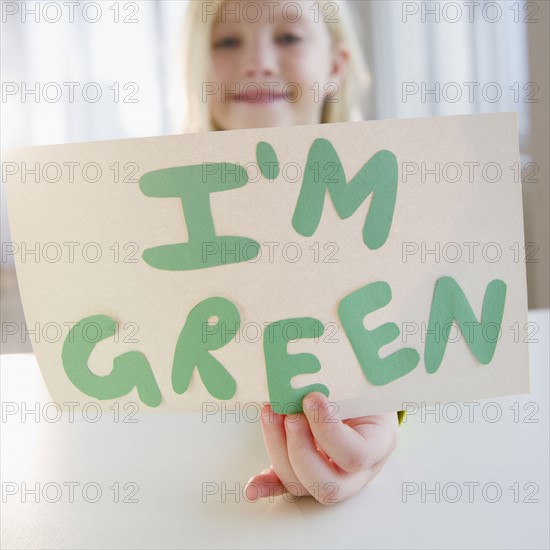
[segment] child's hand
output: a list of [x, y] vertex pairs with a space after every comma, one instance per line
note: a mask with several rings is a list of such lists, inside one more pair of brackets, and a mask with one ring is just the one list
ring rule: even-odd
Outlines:
[[247, 498], [251, 500], [289, 493], [296, 496], [312, 496], [324, 504], [332, 504], [344, 500], [358, 492], [377, 475], [397, 445], [398, 419], [396, 412], [354, 418], [341, 421], [333, 414], [333, 408], [323, 394], [316, 392], [307, 395], [303, 401], [304, 414], [281, 415], [274, 413], [268, 404], [262, 408], [262, 426], [265, 444], [272, 465], [261, 473], [251, 478], [245, 489]]

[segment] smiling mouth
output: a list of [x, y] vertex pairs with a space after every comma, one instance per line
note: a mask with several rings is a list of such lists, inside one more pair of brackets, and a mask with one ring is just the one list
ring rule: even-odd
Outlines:
[[252, 92], [241, 94], [226, 94], [226, 100], [238, 103], [243, 103], [249, 105], [265, 105], [278, 103], [286, 99], [284, 94], [267, 90], [260, 92], [256, 90]]

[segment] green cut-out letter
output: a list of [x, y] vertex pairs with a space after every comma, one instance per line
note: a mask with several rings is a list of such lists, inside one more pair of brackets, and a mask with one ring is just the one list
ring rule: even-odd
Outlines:
[[67, 376], [78, 389], [87, 395], [102, 400], [120, 398], [136, 388], [142, 402], [147, 405], [153, 407], [159, 406], [162, 399], [160, 391], [152, 370], [145, 356], [140, 352], [133, 351], [122, 354], [114, 359], [112, 372], [104, 376], [98, 376], [90, 371], [87, 363], [92, 352], [98, 342], [115, 334], [115, 321], [108, 316], [96, 315], [85, 318], [71, 328], [64, 342], [62, 350], [62, 363]]
[[[196, 366], [207, 390], [214, 398], [222, 400], [230, 399], [236, 394], [236, 383], [234, 379], [218, 360], [211, 355], [208, 351], [216, 350], [224, 346], [234, 337], [240, 326], [240, 315], [234, 304], [225, 298], [213, 297], [203, 301], [193, 308], [189, 314], [178, 339], [174, 356], [172, 375], [172, 384], [175, 392], [181, 394], [188, 390], [193, 372]], [[216, 317], [218, 321], [209, 323], [208, 319]]]
[[200, 165], [169, 168], [146, 173], [140, 179], [140, 188], [144, 194], [150, 197], [176, 197], [181, 199], [188, 233], [188, 242], [165, 245], [144, 250], [143, 259], [151, 266], [160, 269], [174, 271], [193, 270], [247, 261], [256, 257], [260, 249], [259, 243], [246, 237], [216, 235], [210, 205], [210, 193], [243, 187], [248, 181], [248, 174], [244, 168], [235, 164], [219, 163], [207, 163]]
[[387, 384], [405, 375], [416, 368], [420, 358], [418, 352], [412, 348], [403, 348], [382, 359], [379, 356], [378, 352], [381, 347], [395, 340], [400, 334], [398, 326], [394, 323], [387, 323], [373, 330], [367, 330], [363, 324], [363, 320], [366, 315], [387, 305], [392, 300], [391, 287], [385, 282], [381, 281], [367, 285], [347, 296], [340, 303], [338, 312], [341, 323], [367, 380], [373, 384], [378, 386]]
[[380, 151], [371, 158], [348, 184], [339, 156], [330, 141], [323, 139], [316, 139], [310, 149], [303, 182], [292, 222], [294, 229], [302, 235], [310, 237], [316, 231], [321, 219], [327, 188], [337, 213], [343, 220], [353, 215], [372, 192], [373, 196], [363, 228], [363, 240], [369, 249], [377, 249], [384, 245], [388, 237], [392, 222], [395, 208], [398, 179], [398, 166], [396, 157], [392, 152], [385, 150]]
[[303, 412], [302, 403], [303, 398], [310, 392], [320, 392], [329, 397], [329, 389], [323, 384], [314, 384], [297, 388], [293, 388], [290, 383], [291, 379], [298, 374], [308, 374], [318, 372], [321, 368], [319, 360], [313, 355], [308, 353], [292, 354], [287, 353], [287, 345], [289, 341], [304, 338], [319, 338], [323, 333], [324, 329], [322, 324], [315, 318], [294, 318], [280, 321], [268, 325], [264, 332], [264, 350], [269, 394], [272, 407], [275, 412], [281, 414], [299, 413]]
[[436, 282], [431, 308], [425, 345], [425, 366], [428, 373], [435, 373], [441, 364], [446, 348], [452, 322], [456, 322], [469, 348], [476, 358], [483, 364], [489, 364], [493, 357], [500, 334], [500, 329], [503, 315], [507, 286], [502, 280], [495, 279], [487, 285], [482, 305], [481, 322], [478, 322], [472, 309], [469, 304], [463, 291], [452, 277], [442, 277]]
[[259, 141], [256, 152], [257, 162], [260, 168], [262, 174], [266, 179], [273, 180], [279, 176], [280, 168], [277, 156], [273, 148], [269, 143]]

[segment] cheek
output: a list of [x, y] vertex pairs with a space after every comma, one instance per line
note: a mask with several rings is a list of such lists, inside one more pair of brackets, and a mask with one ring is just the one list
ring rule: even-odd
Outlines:
[[204, 93], [205, 88], [207, 91], [206, 102], [212, 114], [216, 117], [223, 115], [226, 105], [222, 97], [222, 85], [228, 83], [228, 74], [227, 65], [218, 57], [213, 57], [211, 60], [211, 64], [207, 79], [207, 87], [201, 84]]
[[210, 79], [215, 82], [219, 83], [224, 82], [228, 82], [229, 78], [232, 73], [232, 60], [227, 56], [218, 55], [214, 55], [211, 59]]
[[320, 61], [320, 56], [313, 51], [309, 51], [290, 58], [289, 61], [290, 72], [292, 73], [292, 80], [310, 85], [317, 82], [326, 82], [330, 76], [330, 67], [324, 62]]

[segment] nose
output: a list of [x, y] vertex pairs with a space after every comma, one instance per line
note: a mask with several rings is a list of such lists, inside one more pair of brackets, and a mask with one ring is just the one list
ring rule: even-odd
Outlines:
[[262, 77], [273, 77], [277, 72], [277, 55], [276, 48], [265, 39], [261, 39], [250, 43], [249, 47], [245, 53], [243, 68], [244, 78], [251, 79]]

